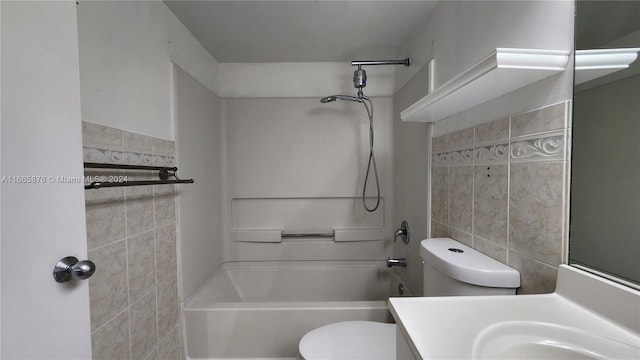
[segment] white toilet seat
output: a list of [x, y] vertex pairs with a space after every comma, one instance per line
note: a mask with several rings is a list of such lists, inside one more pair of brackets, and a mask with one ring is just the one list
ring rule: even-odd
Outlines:
[[329, 324], [313, 330], [304, 335], [299, 344], [299, 360], [372, 360], [376, 359], [385, 360], [392, 360], [396, 358], [396, 325], [392, 324], [369, 321], [348, 321]]

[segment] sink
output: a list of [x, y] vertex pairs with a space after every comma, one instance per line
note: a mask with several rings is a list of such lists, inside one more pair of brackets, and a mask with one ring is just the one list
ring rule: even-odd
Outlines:
[[494, 324], [483, 330], [475, 339], [472, 352], [474, 359], [625, 359], [640, 359], [640, 344], [627, 344], [602, 335], [588, 332], [578, 329], [550, 323], [531, 321], [508, 321]]
[[556, 292], [548, 294], [495, 296], [399, 297], [389, 298], [390, 310], [396, 321], [399, 338], [406, 340], [402, 359], [557, 359], [640, 359], [640, 291], [613, 282], [567, 265], [559, 265]]

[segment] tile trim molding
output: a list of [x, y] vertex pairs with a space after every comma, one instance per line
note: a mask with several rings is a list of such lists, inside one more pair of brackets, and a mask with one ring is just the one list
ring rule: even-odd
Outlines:
[[108, 149], [104, 149], [93, 147], [85, 147], [83, 149], [85, 161], [92, 162], [123, 163], [134, 165], [165, 166], [175, 166], [175, 156], [160, 155], [156, 155], [148, 153], [128, 152], [117, 151]]
[[508, 143], [502, 143], [504, 144], [489, 145], [478, 147], [474, 149], [474, 165], [499, 164], [507, 164], [509, 157], [509, 151], [510, 147]]
[[564, 131], [556, 132], [532, 138], [522, 137], [512, 142], [503, 142], [498, 144], [484, 145], [476, 146], [459, 150], [445, 151], [432, 155], [432, 163], [434, 167], [453, 166], [465, 166], [495, 164], [506, 164], [510, 160], [514, 162], [565, 161], [565, 136]]
[[564, 146], [565, 142], [564, 138], [564, 134], [552, 134], [547, 136], [534, 139], [522, 140], [511, 143], [511, 159], [515, 162], [521, 162], [538, 160], [549, 161], [564, 161]]

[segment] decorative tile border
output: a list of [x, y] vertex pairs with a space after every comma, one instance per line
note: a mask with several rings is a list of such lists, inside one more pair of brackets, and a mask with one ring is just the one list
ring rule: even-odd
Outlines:
[[83, 158], [85, 162], [110, 163], [122, 163], [123, 156], [123, 152], [120, 151], [83, 147]]
[[554, 132], [543, 137], [525, 138], [519, 138], [511, 143], [489, 144], [482, 145], [469, 149], [455, 150], [446, 152], [442, 152], [432, 155], [432, 166], [436, 167], [451, 166], [465, 166], [495, 164], [507, 164], [511, 158], [512, 163], [548, 161], [561, 161], [565, 160], [565, 138], [564, 133]]
[[473, 165], [473, 148], [468, 149], [453, 151], [447, 154], [449, 164], [452, 166], [469, 166]]
[[451, 166], [469, 166], [473, 165], [474, 150], [470, 148], [468, 149], [456, 150], [432, 155], [432, 165], [436, 167]]
[[447, 157], [448, 153], [443, 153], [439, 154], [436, 154], [432, 155], [432, 166], [435, 167], [444, 167], [448, 166], [448, 159]]
[[474, 165], [499, 164], [507, 164], [509, 157], [509, 143], [503, 144], [487, 145], [478, 147], [474, 149]]
[[83, 147], [84, 161], [87, 162], [121, 163], [132, 165], [165, 166], [175, 166], [175, 157], [166, 155], [156, 155], [144, 153], [128, 152], [115, 151], [113, 150], [90, 147]]
[[525, 139], [514, 142], [511, 145], [511, 158], [512, 162], [543, 161], [560, 161], [564, 160], [564, 146], [565, 142], [564, 138], [564, 134], [556, 134], [548, 136], [532, 139]]
[[440, 153], [432, 155], [432, 166], [436, 167], [453, 166], [466, 166], [492, 164], [504, 164], [508, 162], [509, 156], [509, 144], [493, 144], [471, 149], [466, 149]]

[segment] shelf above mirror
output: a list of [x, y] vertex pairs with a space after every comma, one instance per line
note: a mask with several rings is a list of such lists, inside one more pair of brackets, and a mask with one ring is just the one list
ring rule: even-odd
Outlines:
[[436, 122], [491, 100], [565, 70], [568, 63], [570, 51], [503, 48], [497, 48], [474, 65], [413, 104], [401, 112], [401, 120], [411, 122]]
[[613, 49], [576, 50], [575, 63], [575, 84], [577, 85], [609, 74], [626, 69], [637, 59], [640, 48], [616, 48]]

